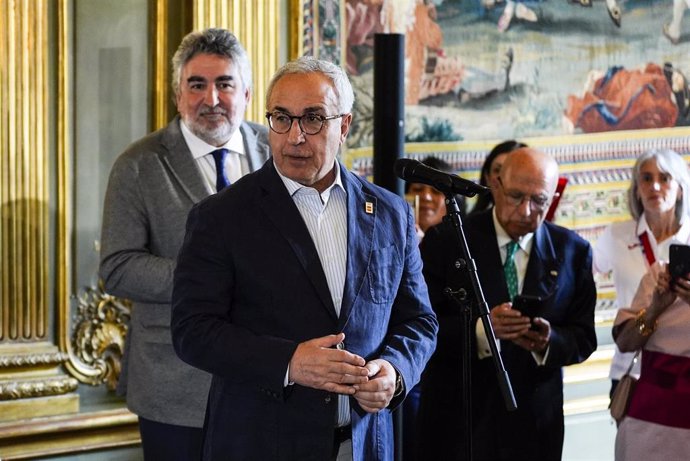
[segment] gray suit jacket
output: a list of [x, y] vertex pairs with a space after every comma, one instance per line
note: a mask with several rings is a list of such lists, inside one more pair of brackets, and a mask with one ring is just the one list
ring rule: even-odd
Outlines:
[[[200, 172], [185, 143], [177, 116], [168, 126], [133, 143], [118, 157], [111, 171], [105, 199], [101, 243], [100, 275], [108, 293], [134, 302], [118, 391], [126, 392], [128, 408], [136, 414], [155, 421], [183, 426], [202, 427], [211, 376], [182, 362], [174, 352], [171, 341], [170, 325], [173, 276], [177, 254], [184, 238], [187, 215], [192, 206], [208, 195]], [[244, 121], [241, 127], [250, 169], [255, 171], [270, 157], [266, 127]]]

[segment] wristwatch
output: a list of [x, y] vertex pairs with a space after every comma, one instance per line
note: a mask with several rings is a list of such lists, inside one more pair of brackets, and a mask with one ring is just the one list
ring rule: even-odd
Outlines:
[[651, 335], [655, 331], [657, 324], [656, 320], [653, 325], [650, 326], [646, 321], [646, 309], [642, 309], [637, 315], [635, 319], [635, 324], [638, 332], [641, 336], [646, 337]]

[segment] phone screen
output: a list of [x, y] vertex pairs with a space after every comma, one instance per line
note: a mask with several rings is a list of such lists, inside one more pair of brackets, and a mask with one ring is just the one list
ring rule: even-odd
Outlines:
[[669, 272], [672, 278], [685, 277], [690, 271], [690, 245], [672, 244], [669, 249]]
[[[536, 317], [540, 316], [543, 303], [543, 299], [539, 296], [523, 295], [516, 295], [512, 303], [512, 308], [519, 311], [523, 316], [527, 316], [532, 320]], [[531, 329], [535, 329], [533, 325]]]

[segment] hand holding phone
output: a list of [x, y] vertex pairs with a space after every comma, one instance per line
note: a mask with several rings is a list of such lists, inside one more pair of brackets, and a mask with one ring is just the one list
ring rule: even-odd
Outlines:
[[[529, 317], [532, 322], [535, 317], [540, 317], [543, 304], [543, 300], [540, 296], [524, 295], [516, 295], [512, 303], [512, 308], [519, 311], [524, 316]], [[530, 329], [535, 329], [534, 324], [533, 323]]]

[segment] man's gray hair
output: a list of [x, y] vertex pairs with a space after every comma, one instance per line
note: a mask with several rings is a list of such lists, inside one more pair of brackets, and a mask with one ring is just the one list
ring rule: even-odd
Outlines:
[[656, 161], [659, 170], [672, 177], [679, 185], [682, 191], [680, 199], [676, 202], [675, 211], [675, 215], [677, 223], [681, 223], [688, 219], [690, 212], [690, 175], [687, 164], [683, 158], [675, 151], [668, 149], [652, 149], [639, 156], [633, 168], [631, 182], [628, 192], [628, 201], [629, 211], [635, 220], [639, 220], [644, 210], [642, 202], [638, 197], [638, 193], [640, 169], [645, 162], [652, 159]]
[[226, 29], [213, 28], [191, 32], [184, 37], [172, 59], [172, 85], [175, 95], [179, 94], [182, 69], [186, 63], [198, 54], [210, 54], [228, 58], [236, 66], [245, 89], [252, 89], [252, 73], [250, 63], [246, 51], [236, 36]]
[[270, 101], [271, 95], [275, 85], [282, 77], [292, 74], [298, 74], [319, 73], [323, 74], [331, 80], [338, 100], [339, 108], [340, 113], [346, 114], [351, 112], [354, 101], [354, 93], [348, 77], [344, 70], [339, 66], [327, 61], [308, 56], [303, 56], [282, 66], [274, 75], [271, 80], [268, 87], [266, 97], [266, 105]]

